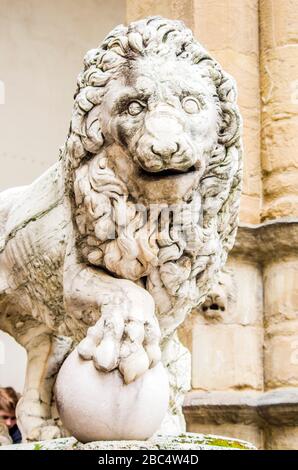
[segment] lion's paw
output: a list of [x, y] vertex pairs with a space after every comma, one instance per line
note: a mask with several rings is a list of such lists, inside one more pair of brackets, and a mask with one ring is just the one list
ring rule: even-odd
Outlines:
[[41, 441], [54, 439], [59, 438], [62, 436], [61, 431], [59, 427], [54, 425], [43, 425], [35, 428], [31, 430], [29, 434], [26, 436], [26, 440], [31, 442], [36, 441]]
[[161, 360], [161, 353], [159, 345], [160, 337], [160, 331], [158, 323], [151, 305], [137, 305], [133, 308], [133, 303], [120, 296], [116, 298], [111, 299], [102, 305], [101, 312], [101, 319], [92, 327], [88, 329], [87, 336], [81, 342], [78, 347], [78, 351], [81, 357], [86, 360], [93, 360], [95, 367], [100, 370], [109, 371], [118, 368], [123, 375], [125, 383], [130, 383], [144, 373], [150, 368], [155, 366]]

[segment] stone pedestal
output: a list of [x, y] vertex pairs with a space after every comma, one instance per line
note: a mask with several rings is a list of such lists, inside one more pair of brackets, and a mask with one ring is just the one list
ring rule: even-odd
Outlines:
[[11, 446], [2, 446], [0, 450], [112, 450], [202, 450], [252, 450], [256, 448], [253, 445], [245, 441], [218, 436], [210, 435], [205, 435], [194, 433], [186, 433], [175, 436], [159, 436], [146, 441], [103, 441], [91, 442], [86, 444], [82, 444], [72, 437], [39, 442], [35, 442], [28, 444], [22, 444]]

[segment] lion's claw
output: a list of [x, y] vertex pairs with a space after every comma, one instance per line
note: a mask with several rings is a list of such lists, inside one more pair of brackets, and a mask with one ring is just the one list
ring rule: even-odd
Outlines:
[[107, 371], [112, 371], [118, 367], [124, 378], [125, 383], [129, 383], [139, 377], [151, 367], [153, 367], [160, 361], [161, 355], [159, 346], [160, 334], [159, 326], [157, 320], [154, 315], [153, 303], [140, 303], [136, 302], [135, 310], [132, 309], [132, 302], [127, 302], [127, 297], [121, 301], [115, 299], [102, 305], [100, 320], [92, 327], [88, 329], [87, 336], [81, 342], [78, 347], [79, 355], [86, 360], [93, 360], [95, 367], [100, 370]]

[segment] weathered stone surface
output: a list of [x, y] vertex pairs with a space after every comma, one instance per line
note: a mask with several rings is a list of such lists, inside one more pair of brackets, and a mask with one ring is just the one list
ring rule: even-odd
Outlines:
[[298, 424], [298, 393], [297, 388], [285, 388], [285, 387], [266, 392], [246, 391], [221, 391], [205, 392], [194, 390], [187, 394], [184, 404], [184, 411], [187, 417], [187, 421], [207, 424], [242, 423], [246, 425], [251, 424], [255, 424], [265, 428], [267, 423], [275, 425], [293, 426]]
[[298, 259], [292, 255], [280, 260], [276, 260], [268, 264], [264, 270], [264, 288], [265, 292], [264, 301], [264, 318], [266, 330], [265, 341], [265, 383], [267, 388], [298, 386], [298, 321], [297, 317], [298, 305], [298, 292], [297, 287], [298, 265]]
[[250, 388], [260, 390], [263, 385], [262, 362], [262, 337], [263, 333], [261, 328], [247, 326], [233, 325], [205, 325], [195, 324], [193, 334], [192, 357], [192, 385], [194, 389], [209, 390], [241, 389]]
[[297, 22], [297, 4], [291, 0], [285, 0], [281, 2], [270, 2], [264, 0], [260, 1], [260, 18], [261, 74], [262, 122], [262, 136], [261, 140], [262, 154], [262, 163], [264, 178], [264, 202], [261, 216], [262, 220], [273, 219], [280, 217], [298, 217], [298, 201], [297, 186], [294, 182], [295, 176], [297, 182], [297, 170], [298, 162], [296, 149], [298, 144], [297, 137], [298, 113], [297, 103], [298, 49]]
[[192, 386], [196, 389], [206, 389], [212, 391], [216, 389], [252, 387], [262, 390], [263, 384], [263, 373], [262, 369], [263, 361], [263, 294], [261, 270], [257, 263], [238, 257], [230, 256], [229, 261], [202, 305], [195, 309], [180, 328], [179, 333], [184, 345], [192, 352]]
[[0, 419], [0, 446], [3, 445], [8, 445], [12, 444], [12, 441], [9, 434], [8, 429], [4, 422], [3, 423]]
[[187, 425], [189, 432], [198, 432], [206, 434], [214, 434], [215, 430], [220, 435], [232, 438], [237, 435], [237, 439], [240, 439], [251, 443], [258, 449], [264, 449], [264, 442], [263, 431], [261, 427], [256, 423], [251, 422], [249, 423], [244, 423], [232, 421], [231, 422], [227, 421], [209, 422], [200, 422], [196, 416], [194, 412], [193, 416], [191, 413], [186, 415]]
[[227, 0], [223, 1], [205, 0], [193, 0], [194, 10], [193, 17], [195, 33], [198, 39], [213, 53], [216, 58], [236, 79], [239, 96], [239, 104], [244, 123], [244, 146], [245, 150], [244, 163], [243, 191], [241, 199], [240, 221], [248, 223], [259, 223], [260, 219], [261, 199], [260, 131], [260, 88], [259, 81], [258, 4], [258, 0]]
[[298, 255], [298, 219], [294, 218], [286, 218], [273, 221], [268, 221], [258, 225], [240, 224], [238, 229], [237, 236], [231, 255], [239, 256], [254, 260], [260, 263], [267, 263], [275, 260], [292, 257]]
[[156, 0], [145, 0], [141, 2], [137, 0], [128, 0], [126, 3], [126, 19], [128, 23], [135, 21], [150, 15], [151, 16], [156, 15], [163, 16], [168, 18], [181, 20], [185, 22], [188, 27], [193, 28], [194, 26], [194, 4], [188, 0], [163, 0], [156, 2]]
[[297, 282], [298, 272], [298, 259], [292, 255], [287, 257], [267, 264], [264, 270], [265, 304], [264, 317], [266, 324], [269, 328], [274, 326], [278, 326], [288, 329], [288, 323], [297, 320], [298, 302], [298, 286]]
[[72, 437], [70, 438], [58, 439], [50, 441], [37, 442], [29, 444], [22, 444], [11, 446], [0, 447], [0, 450], [192, 450], [252, 450], [256, 448], [253, 445], [245, 441], [237, 439], [230, 439], [225, 437], [212, 435], [205, 435], [194, 433], [186, 433], [176, 436], [161, 436], [145, 441], [118, 441], [90, 442], [87, 444], [82, 444]]
[[266, 52], [273, 48], [279, 48], [283, 46], [289, 46], [298, 44], [297, 32], [298, 14], [297, 5], [295, 0], [283, 0], [282, 3], [278, 2], [271, 2], [267, 0], [260, 0], [260, 9], [262, 14], [261, 18], [262, 32], [262, 49]]
[[286, 387], [274, 389], [273, 391], [269, 391], [259, 396], [257, 404], [259, 414], [265, 421], [267, 423], [280, 426], [298, 426], [298, 392], [297, 388]]
[[216, 282], [202, 305], [194, 309], [192, 316], [187, 319], [183, 327], [193, 328], [189, 324], [201, 323], [206, 325], [211, 324], [253, 326], [263, 327], [263, 290], [261, 269], [257, 263], [230, 255], [229, 259], [224, 269], [220, 274]]
[[[297, 442], [298, 410], [298, 395], [297, 388], [281, 388], [272, 391], [264, 392], [241, 391], [203, 392], [193, 390], [187, 395], [184, 406], [184, 411], [189, 431], [209, 433], [220, 432], [224, 435], [238, 437], [252, 442], [257, 448], [280, 449], [296, 448]], [[277, 442], [279, 436], [281, 441]]]
[[272, 388], [284, 386], [289, 387], [294, 386], [298, 386], [298, 338], [297, 329], [298, 323], [295, 322], [295, 332], [284, 331], [284, 333], [275, 334], [272, 338], [271, 336], [267, 337], [265, 345], [265, 383], [268, 388]]
[[290, 450], [297, 451], [298, 447], [298, 426], [282, 426], [267, 426], [265, 434], [265, 444], [267, 450]]

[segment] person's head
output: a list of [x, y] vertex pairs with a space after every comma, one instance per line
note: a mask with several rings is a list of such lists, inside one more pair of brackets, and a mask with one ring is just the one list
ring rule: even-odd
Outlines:
[[15, 390], [11, 387], [6, 387], [4, 388], [0, 388], [0, 420], [4, 421], [8, 429], [11, 429], [16, 423], [16, 418], [15, 411], [16, 407], [19, 397]]

